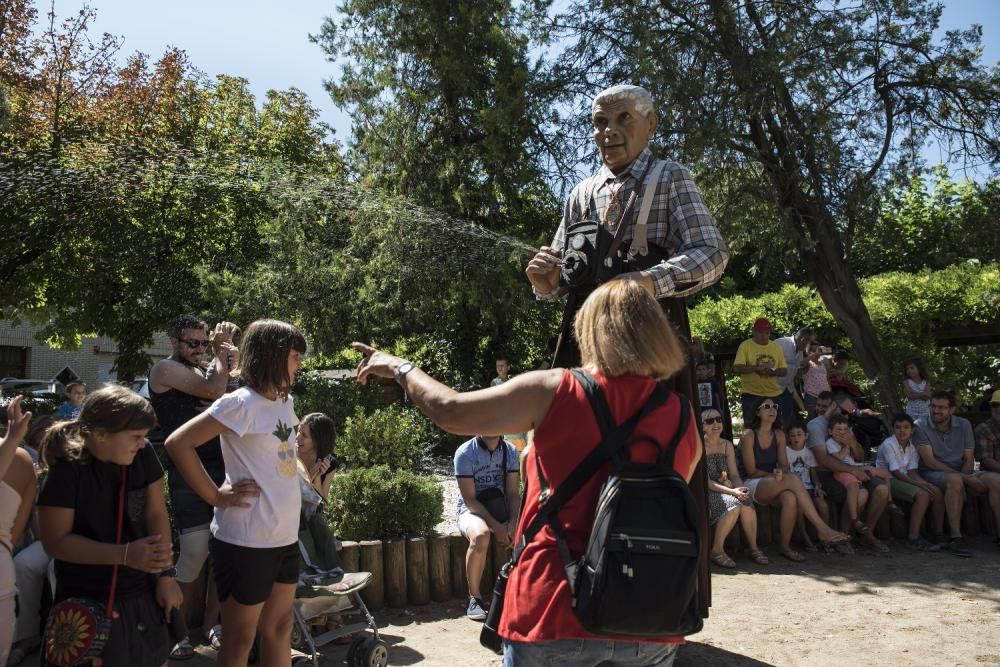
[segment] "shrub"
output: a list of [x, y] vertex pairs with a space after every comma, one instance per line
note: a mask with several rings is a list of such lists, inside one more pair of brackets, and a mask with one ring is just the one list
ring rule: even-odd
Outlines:
[[372, 410], [379, 404], [380, 394], [377, 384], [360, 385], [355, 378], [331, 379], [324, 377], [315, 371], [299, 373], [293, 389], [296, 413], [301, 417], [312, 412], [320, 412], [329, 416], [335, 423], [338, 433], [342, 431], [345, 420], [351, 415], [351, 411], [359, 405]]
[[430, 438], [430, 422], [414, 409], [392, 405], [366, 413], [361, 407], [356, 407], [353, 415], [347, 418], [336, 447], [338, 454], [343, 457], [354, 467], [370, 467], [384, 464], [396, 469], [412, 470], [423, 465]]
[[441, 486], [434, 478], [418, 475], [405, 469], [394, 469], [386, 464], [368, 468], [357, 468], [334, 476], [327, 507], [331, 527], [336, 535], [349, 540], [393, 538], [426, 535], [441, 521], [443, 494]]

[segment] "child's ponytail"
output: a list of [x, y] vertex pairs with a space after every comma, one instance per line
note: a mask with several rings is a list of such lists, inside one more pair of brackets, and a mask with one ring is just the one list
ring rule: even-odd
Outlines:
[[61, 460], [80, 460], [85, 453], [84, 440], [78, 420], [58, 421], [49, 427], [42, 439], [39, 452], [39, 456], [44, 468], [48, 468]]

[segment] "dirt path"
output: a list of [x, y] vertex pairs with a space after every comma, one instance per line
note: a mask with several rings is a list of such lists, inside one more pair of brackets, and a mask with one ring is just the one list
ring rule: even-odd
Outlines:
[[[818, 665], [1000, 665], [1000, 551], [992, 539], [970, 540], [976, 556], [962, 560], [946, 553], [922, 554], [907, 551], [901, 542], [892, 542], [893, 554], [883, 558], [860, 554], [853, 557], [814, 556], [804, 564], [789, 563], [773, 553], [771, 565], [761, 567], [740, 556], [735, 572], [715, 571], [712, 615], [704, 627], [679, 653], [677, 667], [713, 666]], [[451, 667], [500, 665], [500, 660], [478, 645], [479, 625], [464, 618], [464, 605], [458, 600], [445, 604], [375, 613], [390, 646], [390, 665], [439, 665]], [[347, 646], [327, 647], [321, 666], [345, 665]], [[187, 663], [192, 666], [212, 664], [206, 649], [206, 657]]]

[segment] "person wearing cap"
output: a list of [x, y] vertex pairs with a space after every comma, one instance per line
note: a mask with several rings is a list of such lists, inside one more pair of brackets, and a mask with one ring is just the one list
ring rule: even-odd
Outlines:
[[[989, 405], [990, 409], [990, 418], [981, 423], [976, 427], [974, 435], [975, 443], [975, 459], [979, 462], [980, 472], [1000, 473], [1000, 389], [993, 392]], [[996, 486], [994, 494], [990, 494], [990, 503], [997, 526], [998, 535], [1000, 535], [1000, 486]], [[997, 537], [997, 546], [1000, 547], [1000, 537]]]
[[[755, 413], [756, 406], [765, 398], [777, 399], [783, 393], [778, 378], [786, 376], [788, 371], [784, 353], [778, 343], [770, 339], [772, 328], [771, 323], [766, 318], [758, 318], [753, 324], [751, 337], [741, 343], [737, 350], [733, 368], [733, 372], [740, 375], [742, 383], [741, 403], [745, 420]], [[779, 414], [779, 418], [785, 417]]]

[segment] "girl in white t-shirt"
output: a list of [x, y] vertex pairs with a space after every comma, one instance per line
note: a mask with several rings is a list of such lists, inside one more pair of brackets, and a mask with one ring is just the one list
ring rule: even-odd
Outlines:
[[[165, 443], [179, 473], [204, 500], [215, 507], [210, 548], [222, 614], [222, 639], [217, 664], [227, 667], [245, 666], [256, 634], [261, 634], [261, 664], [288, 664], [293, 601], [298, 574], [297, 539], [301, 501], [294, 438], [297, 421], [289, 391], [306, 349], [306, 340], [293, 325], [274, 320], [259, 320], [248, 326], [241, 348], [240, 378], [244, 386], [218, 399], [209, 409], [174, 432]], [[215, 436], [220, 436], [227, 477], [222, 487], [215, 486], [194, 450]]]

